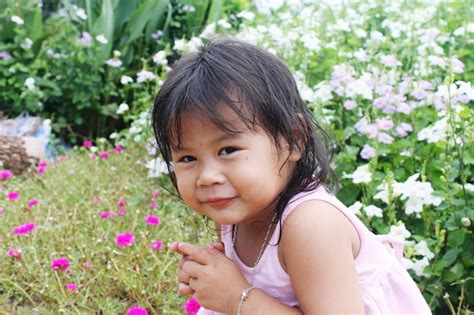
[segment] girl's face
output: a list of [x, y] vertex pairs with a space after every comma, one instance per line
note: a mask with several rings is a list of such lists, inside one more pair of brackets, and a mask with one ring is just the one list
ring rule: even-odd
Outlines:
[[299, 152], [293, 152], [290, 156], [286, 143], [278, 150], [269, 136], [261, 128], [254, 132], [249, 130], [233, 111], [226, 106], [222, 106], [220, 112], [226, 121], [243, 132], [236, 134], [230, 134], [220, 129], [210, 120], [202, 115], [194, 116], [187, 112], [183, 113], [181, 123], [181, 143], [179, 147], [172, 147], [172, 158], [178, 186], [180, 194], [189, 207], [199, 213], [207, 216], [218, 224], [235, 224], [241, 222], [251, 225], [254, 221], [267, 219], [274, 209], [275, 203], [291, 177], [295, 164], [300, 158]]

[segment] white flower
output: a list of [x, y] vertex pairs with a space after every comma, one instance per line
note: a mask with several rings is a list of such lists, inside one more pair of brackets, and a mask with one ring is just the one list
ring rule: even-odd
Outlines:
[[97, 146], [93, 146], [88, 149], [93, 153], [97, 152], [99, 148]]
[[355, 214], [359, 214], [360, 212], [360, 210], [363, 206], [361, 202], [357, 201], [352, 205], [347, 208]]
[[108, 43], [108, 39], [102, 34], [98, 35], [95, 38], [98, 42], [102, 44], [106, 44]]
[[33, 90], [35, 87], [35, 79], [30, 77], [29, 77], [25, 80], [24, 84], [29, 90]]
[[197, 52], [203, 45], [202, 39], [198, 37], [194, 37], [187, 43], [189, 52]]
[[127, 111], [128, 109], [129, 111], [129, 105], [125, 103], [121, 103], [118, 108], [116, 112], [116, 114], [120, 115]]
[[278, 10], [282, 5], [283, 7], [284, 1], [282, 0], [270, 0], [272, 1], [266, 0], [254, 0], [254, 3], [257, 8], [257, 11], [264, 14], [270, 14], [272, 10]]
[[183, 52], [187, 51], [187, 41], [184, 39], [178, 39], [177, 41], [176, 39], [173, 48], [175, 50], [179, 52]]
[[168, 170], [165, 162], [158, 158], [157, 158], [150, 160], [145, 166], [149, 169], [148, 173], [148, 177], [150, 178], [154, 178], [158, 177], [162, 174], [164, 173], [168, 174]]
[[166, 52], [163, 50], [158, 52], [153, 56], [153, 61], [157, 64], [162, 64], [160, 65], [166, 66], [168, 62], [167, 61], [166, 56]]
[[119, 137], [117, 136], [119, 136], [117, 132], [112, 132], [114, 133], [110, 134], [109, 138], [111, 139], [115, 139]]
[[370, 217], [374, 217], [372, 216], [379, 217], [383, 217], [383, 213], [382, 209], [379, 208], [373, 205], [369, 205], [369, 206], [364, 207], [364, 212]]
[[14, 16], [16, 15], [12, 16], [11, 17], [11, 21], [18, 25], [24, 25], [24, 20], [18, 16]]
[[30, 49], [32, 47], [33, 43], [33, 41], [29, 38], [25, 38], [25, 39], [20, 45], [22, 48], [26, 50], [26, 49]]
[[120, 66], [122, 65], [122, 61], [119, 59], [108, 59], [105, 63], [109, 66], [115, 68], [121, 67]]
[[87, 18], [87, 14], [86, 14], [84, 9], [82, 8], [78, 8], [75, 12], [77, 17], [78, 17], [83, 20], [86, 20]]
[[184, 12], [195, 12], [196, 10], [194, 6], [186, 4], [186, 6], [185, 4], [182, 8]]
[[255, 18], [255, 14], [253, 12], [249, 11], [244, 11], [240, 12], [237, 16], [247, 20], [250, 21], [251, 21]]
[[354, 184], [365, 183], [370, 183], [372, 180], [372, 175], [369, 169], [369, 165], [365, 163], [365, 165], [360, 166], [356, 169], [352, 175], [348, 175], [352, 178]]
[[120, 80], [121, 84], [125, 85], [129, 83], [133, 83], [134, 82], [133, 78], [130, 78], [132, 77], [126, 75], [122, 75]]
[[425, 128], [419, 131], [416, 138], [420, 141], [426, 140], [429, 143], [436, 143], [444, 140], [447, 138], [447, 134], [451, 131], [451, 127], [448, 123], [448, 118], [446, 117], [436, 122], [434, 125]]
[[418, 213], [422, 212], [424, 205], [433, 205], [438, 206], [442, 202], [442, 198], [434, 195], [431, 183], [427, 182], [418, 182], [417, 179], [419, 176], [418, 172], [408, 178], [404, 183], [394, 183], [393, 186], [394, 194], [397, 196], [401, 195], [401, 199], [403, 200], [407, 199], [405, 213], [407, 214]]
[[228, 23], [225, 19], [221, 19], [217, 21], [217, 25], [225, 29], [230, 29], [232, 27], [230, 23]]
[[420, 260], [415, 260], [413, 265], [411, 269], [414, 270], [417, 276], [425, 276], [424, 269], [429, 265], [429, 261], [427, 257], [424, 257]]
[[421, 241], [415, 245], [415, 251], [416, 253], [425, 257], [429, 259], [429, 260], [433, 258], [434, 258], [434, 253], [430, 251], [430, 250], [427, 245], [427, 242], [423, 240]]
[[312, 33], [305, 33], [300, 39], [304, 46], [306, 48], [311, 51], [313, 50], [317, 52], [320, 50], [320, 42], [315, 33], [310, 32]]
[[470, 183], [466, 183], [464, 186], [465, 189], [469, 191], [474, 192], [474, 185]]
[[146, 70], [143, 70], [138, 73], [137, 74], [137, 83], [141, 83], [146, 81], [150, 81], [154, 79], [155, 79], [155, 75], [151, 72]]
[[461, 224], [465, 227], [470, 227], [471, 225], [471, 220], [469, 218], [465, 217], [464, 216], [461, 220]]
[[406, 241], [404, 240], [412, 235], [411, 234], [406, 228], [404, 224], [405, 223], [400, 222], [400, 223], [398, 226], [392, 225], [388, 234], [388, 235], [396, 238], [402, 241]]

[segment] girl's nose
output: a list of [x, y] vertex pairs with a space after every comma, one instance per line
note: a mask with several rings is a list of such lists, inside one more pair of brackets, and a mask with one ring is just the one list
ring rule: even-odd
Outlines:
[[208, 166], [204, 166], [201, 170], [197, 179], [196, 183], [198, 187], [203, 187], [215, 185], [222, 184], [226, 181], [225, 177], [220, 170], [216, 167], [210, 165]]

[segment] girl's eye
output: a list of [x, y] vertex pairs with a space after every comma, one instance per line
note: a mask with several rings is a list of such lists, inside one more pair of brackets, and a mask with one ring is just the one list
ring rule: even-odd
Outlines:
[[238, 150], [237, 148], [233, 147], [226, 147], [222, 149], [219, 152], [220, 155], [227, 155], [232, 153]]
[[181, 157], [178, 161], [178, 162], [187, 163], [188, 163], [195, 160], [196, 159], [192, 156], [185, 156]]

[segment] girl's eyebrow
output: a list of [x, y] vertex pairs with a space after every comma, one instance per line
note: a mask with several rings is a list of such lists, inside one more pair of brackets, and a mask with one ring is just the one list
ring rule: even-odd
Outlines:
[[[211, 141], [211, 144], [217, 144], [223, 141], [232, 140], [234, 140], [240, 138], [243, 132], [237, 132], [233, 133], [224, 133], [220, 136], [216, 138]], [[173, 151], [178, 152], [188, 150], [188, 148], [187, 148], [180, 144], [181, 145], [175, 145], [174, 143], [170, 145]]]

